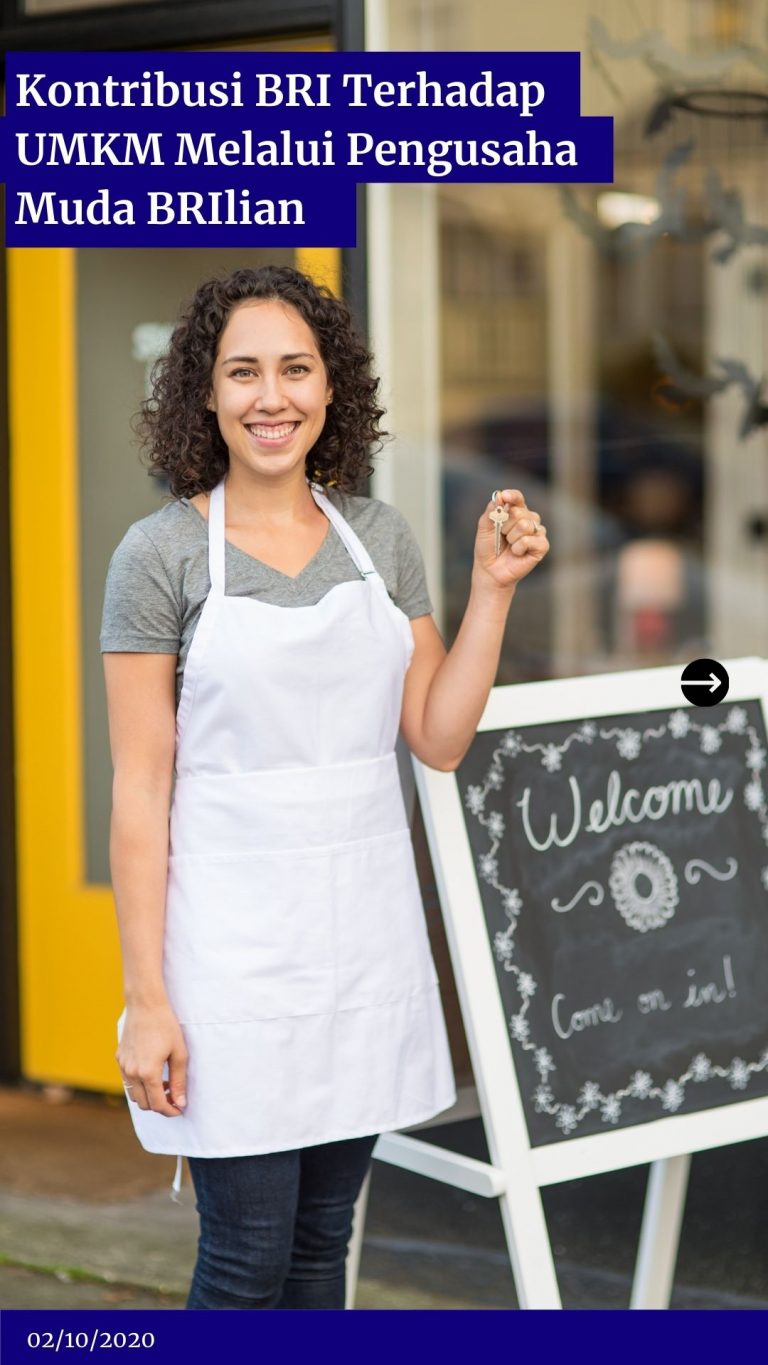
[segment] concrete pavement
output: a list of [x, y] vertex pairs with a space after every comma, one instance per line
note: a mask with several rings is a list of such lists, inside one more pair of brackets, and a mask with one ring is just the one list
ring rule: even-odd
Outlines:
[[[0, 1088], [0, 1308], [178, 1308], [183, 1306], [195, 1256], [198, 1223], [187, 1165], [179, 1205], [168, 1197], [175, 1159], [146, 1154], [137, 1143], [123, 1100], [25, 1086]], [[478, 1198], [377, 1161], [373, 1167], [356, 1303], [358, 1308], [510, 1308], [517, 1304], [496, 1201]], [[694, 1157], [672, 1307], [768, 1308], [768, 1139]], [[646, 1168], [636, 1168], [548, 1188], [544, 1200], [564, 1303], [566, 1307], [615, 1308], [627, 1307], [645, 1189]], [[479, 1119], [420, 1133], [425, 1138], [487, 1161], [487, 1152]]]

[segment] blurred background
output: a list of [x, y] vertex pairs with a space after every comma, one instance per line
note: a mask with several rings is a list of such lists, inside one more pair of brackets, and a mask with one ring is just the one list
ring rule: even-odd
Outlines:
[[[347, 251], [93, 250], [7, 251], [3, 262], [3, 548], [0, 576], [0, 749], [5, 774], [0, 807], [0, 1079], [102, 1095], [119, 1094], [113, 1024], [121, 1008], [119, 962], [107, 862], [111, 769], [98, 632], [108, 558], [131, 522], [159, 507], [168, 490], [145, 474], [128, 426], [181, 302], [210, 274], [242, 264], [291, 261], [344, 293], [370, 339], [394, 438], [376, 458], [369, 493], [401, 508], [422, 546], [437, 623], [450, 647], [467, 602], [476, 522], [494, 487], [520, 487], [549, 530], [552, 553], [515, 597], [497, 680], [502, 683], [768, 653], [768, 174], [768, 0], [542, 0], [534, 6], [494, 0], [345, 0], [326, 3], [19, 0], [2, 6], [2, 49], [159, 48], [437, 51], [576, 50], [582, 52], [582, 112], [615, 119], [614, 185], [373, 185], [360, 190], [358, 246]], [[471, 1078], [423, 840], [420, 864], [461, 1079]]]

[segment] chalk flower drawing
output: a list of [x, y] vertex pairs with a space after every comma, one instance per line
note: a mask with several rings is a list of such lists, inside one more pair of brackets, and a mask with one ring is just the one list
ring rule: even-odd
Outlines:
[[[635, 841], [619, 849], [612, 860], [609, 883], [616, 907], [628, 926], [642, 933], [664, 926], [673, 915], [679, 899], [677, 878], [669, 858], [654, 845], [641, 841]], [[644, 896], [638, 886], [639, 877], [650, 882], [650, 890]]]
[[749, 1069], [744, 1061], [740, 1058], [734, 1058], [731, 1064], [730, 1073], [730, 1083], [732, 1088], [742, 1090], [747, 1086], [749, 1079]]
[[495, 839], [501, 839], [505, 831], [505, 823], [502, 813], [495, 811], [489, 814], [486, 824], [490, 835]]
[[634, 1073], [629, 1084], [629, 1094], [633, 1097], [639, 1099], [645, 1099], [650, 1095], [653, 1084], [651, 1076], [645, 1071], [639, 1070]]
[[604, 1122], [617, 1123], [621, 1113], [621, 1102], [616, 1094], [612, 1094], [605, 1098], [601, 1108], [601, 1116]]
[[582, 1087], [579, 1097], [579, 1103], [585, 1110], [591, 1110], [596, 1108], [600, 1100], [601, 1093], [599, 1085], [593, 1081], [587, 1081]]
[[521, 737], [513, 731], [510, 731], [503, 737], [501, 746], [503, 753], [508, 756], [513, 757], [520, 753], [523, 741]]
[[682, 1104], [684, 1097], [684, 1090], [681, 1084], [677, 1081], [669, 1079], [663, 1088], [662, 1097], [662, 1107], [669, 1112], [675, 1112]]
[[711, 1079], [712, 1065], [709, 1058], [704, 1054], [700, 1052], [693, 1060], [691, 1064], [691, 1070], [694, 1081], [698, 1083]]
[[702, 752], [709, 754], [715, 753], [720, 749], [722, 741], [718, 728], [711, 725], [703, 725], [701, 729], [700, 741]]
[[[514, 972], [522, 1006], [508, 1021], [510, 1034], [524, 1052], [531, 1052], [539, 1080], [532, 1097], [535, 1111], [551, 1116], [564, 1136], [571, 1134], [588, 1114], [599, 1108], [604, 1122], [618, 1123], [624, 1098], [659, 1102], [663, 1111], [674, 1113], [684, 1104], [686, 1084], [726, 1079], [734, 1090], [744, 1090], [752, 1074], [768, 1070], [768, 1049], [764, 1049], [757, 1063], [734, 1058], [728, 1066], [717, 1065], [701, 1052], [692, 1058], [682, 1076], [657, 1085], [648, 1071], [636, 1069], [625, 1086], [606, 1096], [595, 1081], [583, 1082], [575, 1105], [556, 1098], [548, 1077], [558, 1070], [549, 1050], [531, 1038], [527, 1010], [538, 985], [532, 974], [521, 970], [514, 961], [515, 950], [514, 935], [524, 903], [519, 889], [495, 885], [510, 924], [494, 936], [493, 949], [505, 972]], [[503, 819], [497, 811], [482, 819], [488, 790], [500, 790], [506, 779], [502, 760], [540, 751], [544, 768], [553, 773], [562, 769], [562, 756], [574, 741], [592, 743], [595, 738], [617, 739], [617, 748], [624, 758], [637, 756], [644, 741], [664, 738], [683, 739], [690, 734], [698, 735], [702, 752], [715, 752], [720, 747], [722, 734], [748, 735], [750, 747], [746, 750], [746, 767], [754, 774], [744, 790], [745, 805], [759, 816], [763, 840], [768, 844], [768, 808], [759, 775], [766, 763], [766, 752], [743, 707], [733, 706], [719, 726], [698, 724], [685, 709], [674, 710], [658, 728], [646, 728], [642, 734], [632, 729], [600, 730], [593, 721], [586, 720], [560, 744], [526, 744], [522, 735], [509, 730], [495, 752], [484, 785], [469, 786], [464, 794], [466, 807], [487, 829], [494, 843], [488, 853], [481, 856], [481, 864], [494, 880], [499, 870], [495, 856], [503, 831]], [[658, 927], [666, 921], [676, 905], [677, 883], [670, 861], [652, 844], [625, 845], [619, 862], [614, 858], [615, 886], [626, 907], [649, 927], [648, 916], [661, 915]], [[652, 892], [643, 897], [636, 883], [641, 869], [651, 880]], [[768, 890], [768, 865], [761, 872], [762, 885]]]
[[524, 999], [530, 999], [535, 993], [537, 988], [535, 980], [531, 974], [523, 971], [519, 971], [517, 977], [517, 986], [519, 992]]
[[498, 860], [492, 853], [487, 852], [480, 855], [478, 865], [481, 876], [488, 881], [495, 881], [498, 871]]
[[621, 757], [628, 759], [634, 759], [639, 755], [642, 745], [642, 738], [639, 732], [633, 729], [629, 728], [621, 732], [618, 737], [616, 746], [617, 750]]
[[512, 959], [514, 952], [514, 946], [511, 940], [503, 930], [496, 933], [494, 940], [494, 951], [499, 961], [507, 962]]
[[562, 765], [562, 759], [560, 750], [555, 744], [551, 743], [544, 746], [541, 762], [544, 767], [550, 772], [554, 772], [560, 770]]
[[673, 738], [678, 739], [684, 738], [689, 733], [690, 725], [690, 718], [687, 712], [683, 710], [676, 710], [669, 718], [668, 725], [669, 731]]
[[578, 1122], [576, 1112], [573, 1106], [567, 1105], [561, 1105], [556, 1120], [557, 1126], [566, 1134], [572, 1132], [576, 1127]]
[[546, 1048], [538, 1048], [535, 1052], [534, 1060], [537, 1069], [543, 1080], [545, 1080], [550, 1071], [557, 1070], [550, 1053]]

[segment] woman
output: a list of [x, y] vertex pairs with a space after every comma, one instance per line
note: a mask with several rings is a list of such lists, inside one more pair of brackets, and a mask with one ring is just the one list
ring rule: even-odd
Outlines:
[[[420, 554], [403, 516], [384, 503], [354, 494], [381, 416], [369, 357], [342, 302], [291, 267], [264, 267], [202, 284], [174, 332], [141, 423], [155, 473], [168, 477], [173, 501], [131, 527], [109, 563], [102, 635], [114, 775], [110, 857], [124, 968], [125, 1006], [118, 1022], [118, 1059], [138, 1139], [148, 1151], [175, 1154], [188, 1156], [202, 1229], [187, 1308], [343, 1307], [345, 1258], [353, 1210], [378, 1133], [420, 1123], [452, 1105], [456, 1095], [435, 970], [430, 953], [394, 748], [399, 731], [422, 763], [452, 771], [469, 746], [494, 679], [506, 616], [517, 585], [548, 550], [544, 529], [514, 490], [480, 516], [468, 608], [449, 655], [433, 622]], [[505, 521], [498, 554], [491, 512]]]

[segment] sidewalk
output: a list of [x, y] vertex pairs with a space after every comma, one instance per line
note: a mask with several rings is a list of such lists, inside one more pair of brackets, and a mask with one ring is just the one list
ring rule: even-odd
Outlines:
[[[180, 1205], [169, 1199], [176, 1159], [146, 1154], [138, 1144], [122, 1098], [105, 1098], [0, 1086], [0, 1308], [182, 1308], [195, 1259], [197, 1223], [193, 1191], [185, 1164]], [[517, 1305], [497, 1204], [375, 1161], [373, 1166], [356, 1308], [511, 1308]], [[672, 1307], [768, 1308], [768, 1139], [695, 1156]], [[627, 1307], [645, 1187], [644, 1167], [546, 1189], [544, 1198], [564, 1303], [566, 1307], [616, 1308]], [[423, 1137], [487, 1160], [481, 1125], [475, 1120], [423, 1133]]]

